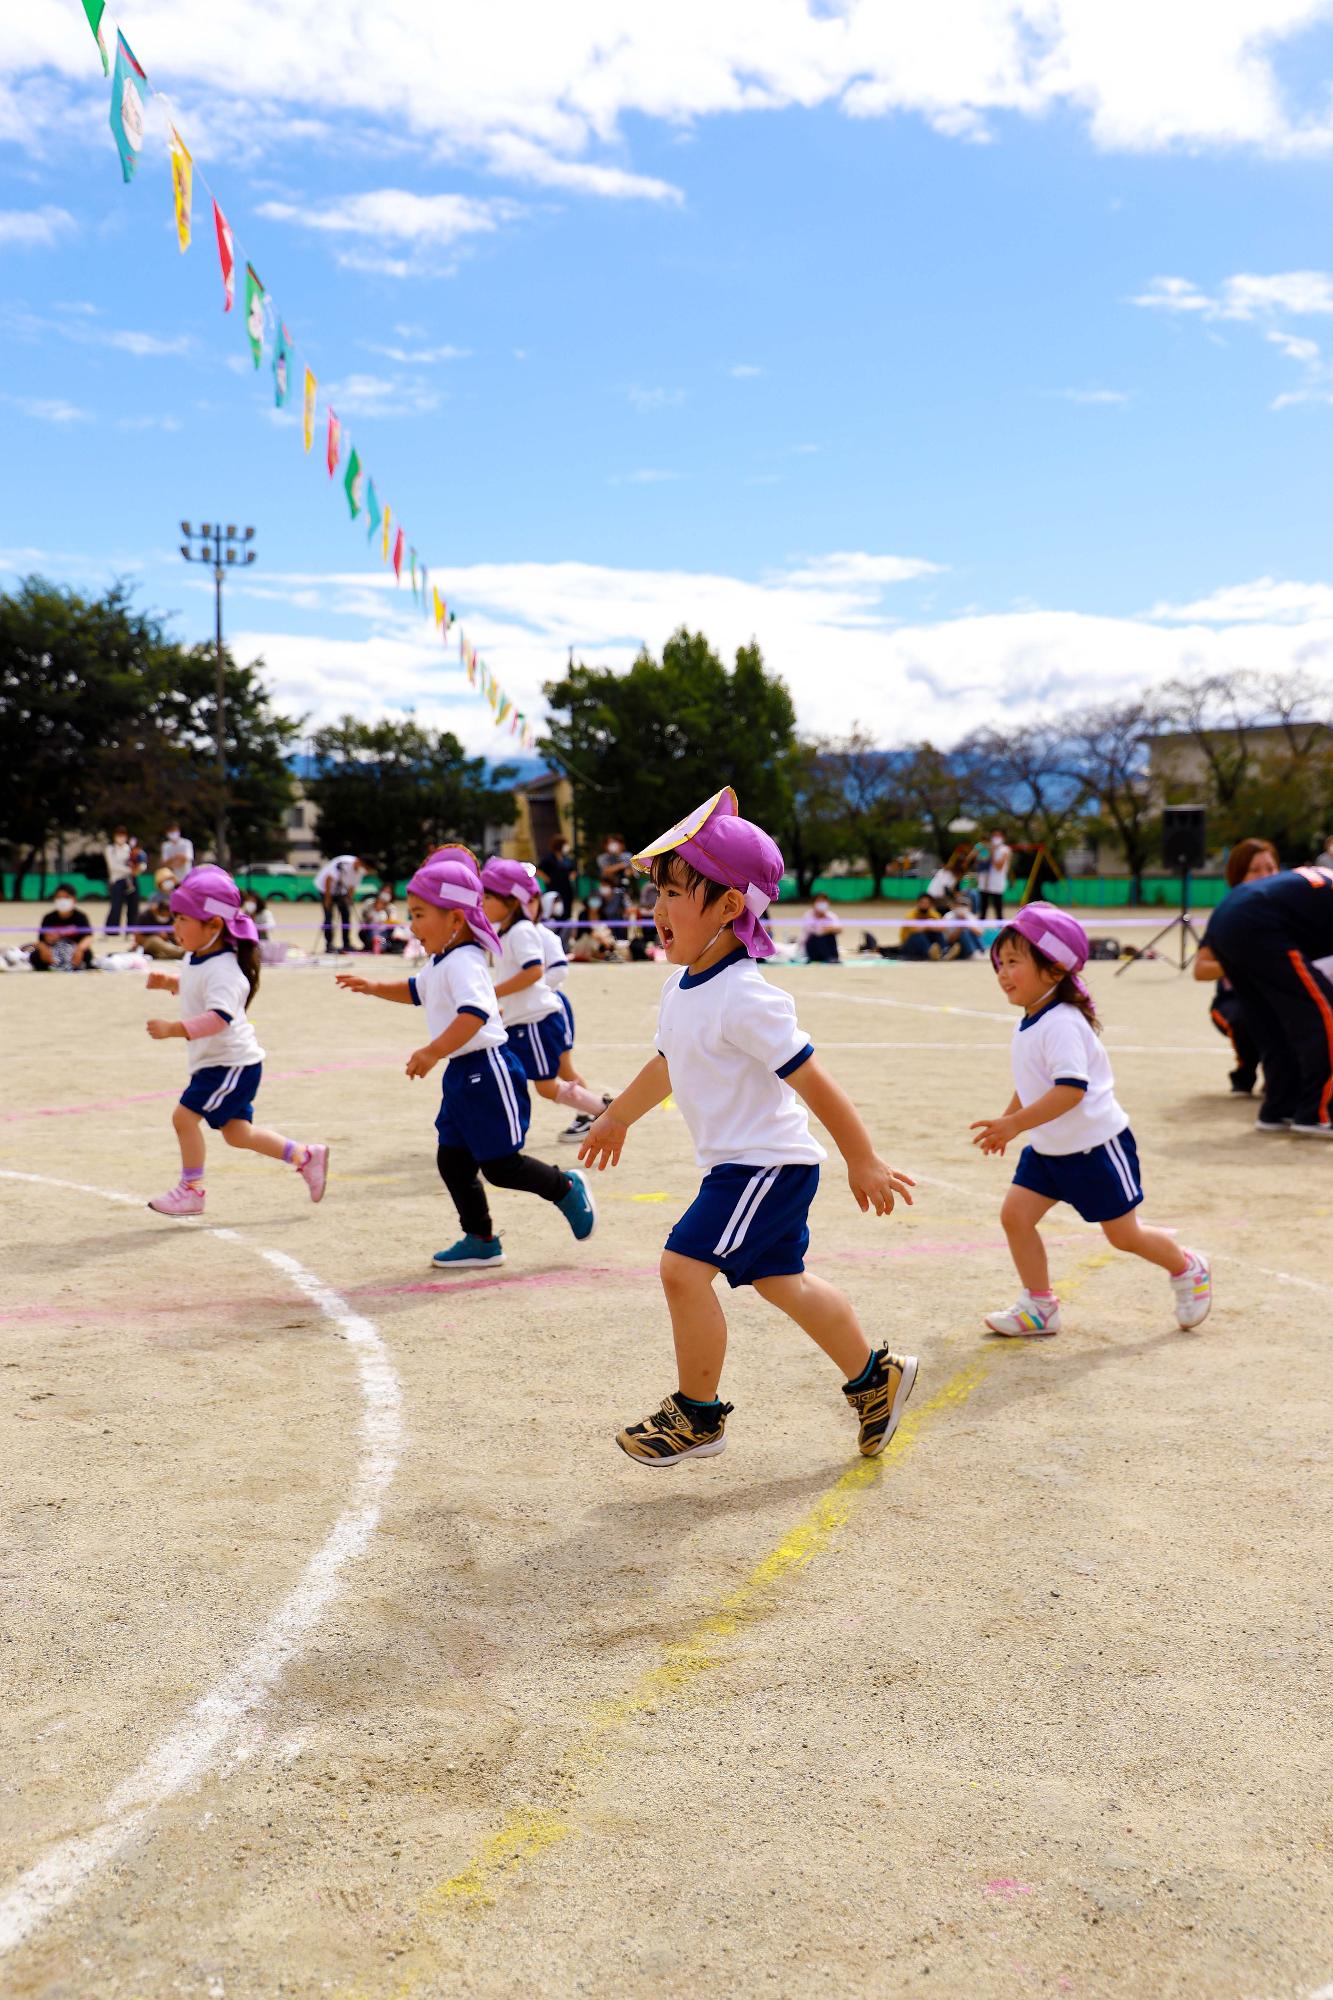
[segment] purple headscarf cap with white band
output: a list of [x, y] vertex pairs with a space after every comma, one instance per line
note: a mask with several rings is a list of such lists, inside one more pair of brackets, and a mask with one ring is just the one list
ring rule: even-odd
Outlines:
[[[1089, 940], [1083, 925], [1067, 912], [1048, 902], [1035, 901], [1024, 906], [1006, 921], [1005, 928], [1018, 931], [1026, 940], [1073, 977], [1077, 990], [1086, 996], [1088, 990], [1079, 975], [1089, 956]], [[998, 962], [999, 937], [991, 947], [992, 963]]]
[[514, 897], [525, 903], [537, 889], [536, 872], [528, 863], [494, 856], [486, 862], [481, 872], [482, 886], [486, 891], [504, 897]]
[[220, 917], [227, 933], [237, 941], [258, 942], [258, 932], [254, 920], [241, 908], [241, 892], [231, 876], [216, 864], [202, 864], [190, 871], [172, 891], [170, 905], [172, 912], [204, 921]]
[[737, 938], [752, 958], [773, 956], [774, 945], [760, 918], [777, 897], [785, 865], [777, 843], [759, 826], [739, 816], [735, 791], [727, 786], [632, 858], [636, 867], [645, 868], [657, 857], [674, 851], [709, 880], [743, 893], [746, 906], [732, 926]]
[[444, 859], [433, 857], [417, 870], [408, 883], [408, 893], [438, 908], [459, 910], [465, 917], [476, 939], [490, 951], [498, 954], [501, 948], [499, 938], [484, 910], [481, 879], [474, 859], [466, 849], [448, 850]]

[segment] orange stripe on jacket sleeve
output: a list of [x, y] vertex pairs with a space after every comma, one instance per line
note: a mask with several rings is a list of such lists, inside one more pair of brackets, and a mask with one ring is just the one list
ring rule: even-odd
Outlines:
[[1333, 1097], [1333, 1008], [1323, 993], [1317, 980], [1298, 951], [1292, 950], [1287, 953], [1291, 964], [1319, 1010], [1324, 1026], [1329, 1052], [1329, 1072], [1320, 1095], [1318, 1116], [1320, 1124], [1328, 1124], [1330, 1101]]

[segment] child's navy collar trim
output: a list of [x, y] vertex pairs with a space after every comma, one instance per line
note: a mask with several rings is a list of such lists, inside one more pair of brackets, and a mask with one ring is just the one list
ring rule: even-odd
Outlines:
[[680, 984], [682, 989], [692, 989], [712, 979], [739, 961], [748, 960], [749, 955], [744, 946], [738, 946], [735, 950], [699, 974], [693, 973], [687, 968], [682, 977]]
[[235, 942], [228, 934], [224, 933], [222, 938], [207, 951], [202, 953], [191, 953], [187, 962], [193, 965], [205, 963], [214, 956], [229, 952], [234, 953], [236, 948]]
[[456, 951], [470, 946], [479, 950], [485, 949], [478, 940], [470, 936], [457, 941], [442, 952], [433, 955], [432, 963], [437, 964]]
[[1036, 1010], [1030, 1014], [1025, 1014], [1018, 1024], [1020, 1033], [1038, 1023], [1051, 1008], [1054, 1004], [1062, 1004], [1057, 1001], [1054, 990], [1050, 997]]

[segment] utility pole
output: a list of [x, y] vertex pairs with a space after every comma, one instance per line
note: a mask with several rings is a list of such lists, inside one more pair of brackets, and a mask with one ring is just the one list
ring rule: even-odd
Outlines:
[[204, 523], [197, 531], [186, 521], [180, 523], [185, 539], [179, 550], [186, 562], [210, 564], [213, 568], [215, 596], [216, 679], [215, 684], [215, 747], [217, 790], [214, 842], [217, 865], [228, 867], [228, 787], [225, 741], [225, 678], [222, 599], [224, 577], [229, 566], [253, 564], [257, 554], [248, 546], [256, 536], [254, 527]]

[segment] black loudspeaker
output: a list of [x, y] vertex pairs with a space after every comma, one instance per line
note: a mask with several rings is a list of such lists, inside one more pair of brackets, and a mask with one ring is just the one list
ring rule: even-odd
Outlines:
[[1206, 859], [1206, 810], [1202, 805], [1164, 806], [1162, 814], [1162, 853], [1164, 866], [1171, 871], [1192, 872], [1202, 869]]

